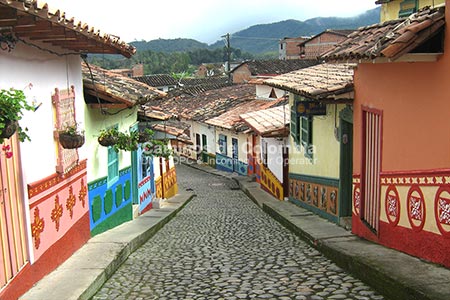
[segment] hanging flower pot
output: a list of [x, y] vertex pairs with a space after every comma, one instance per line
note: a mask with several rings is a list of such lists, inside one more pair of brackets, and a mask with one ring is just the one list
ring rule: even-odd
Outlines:
[[106, 136], [102, 137], [98, 137], [98, 141], [101, 146], [105, 146], [106, 147], [115, 145], [117, 142], [117, 138], [112, 136]]
[[9, 120], [5, 121], [5, 127], [1, 130], [0, 131], [0, 138], [4, 138], [9, 139], [17, 130], [19, 126], [18, 121], [14, 121]]
[[153, 131], [149, 129], [145, 129], [144, 131], [138, 133], [138, 143], [144, 143], [150, 141], [150, 140], [154, 133]]
[[72, 135], [73, 134], [64, 133], [60, 133], [59, 136], [59, 141], [61, 145], [64, 149], [73, 149], [80, 148], [85, 142], [85, 136], [80, 134]]
[[58, 137], [61, 145], [64, 149], [73, 149], [80, 148], [85, 142], [84, 130], [79, 130], [77, 124], [69, 126], [66, 126], [63, 130], [59, 131]]
[[109, 128], [111, 129], [105, 129], [100, 131], [100, 134], [98, 138], [98, 143], [102, 146], [106, 147], [115, 145], [118, 141], [119, 132], [118, 130], [114, 128]]
[[3, 140], [9, 138], [17, 131], [18, 139], [22, 142], [26, 140], [30, 140], [30, 138], [27, 134], [27, 128], [21, 128], [18, 121], [22, 119], [23, 113], [28, 110], [33, 112], [34, 108], [28, 104], [24, 92], [21, 90], [17, 90], [12, 88], [7, 90], [3, 89], [0, 89], [0, 144], [3, 143]]

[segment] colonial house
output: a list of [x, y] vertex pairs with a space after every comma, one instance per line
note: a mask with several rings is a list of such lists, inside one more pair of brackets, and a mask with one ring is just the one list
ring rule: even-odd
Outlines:
[[323, 53], [329, 50], [339, 43], [346, 39], [347, 35], [353, 32], [355, 30], [333, 29], [328, 29], [298, 44], [300, 58], [305, 59], [316, 59]]
[[205, 123], [215, 128], [216, 152], [216, 168], [220, 170], [237, 173], [244, 176], [248, 175], [248, 170], [249, 166], [248, 161], [249, 143], [251, 129], [240, 119], [240, 115], [252, 111], [263, 109], [271, 106], [273, 104], [265, 100], [252, 100], [250, 99], [239, 105], [229, 109], [224, 113], [212, 118], [206, 120]]
[[225, 69], [223, 64], [211, 64], [213, 63], [205, 64], [205, 63], [200, 65], [197, 69], [195, 76], [198, 77], [202, 78], [209, 77], [223, 77], [225, 74]]
[[290, 111], [288, 105], [284, 105], [261, 110], [253, 111], [240, 115], [241, 120], [245, 122], [250, 127], [252, 131], [248, 141], [249, 146], [247, 155], [248, 159], [248, 175], [256, 174], [256, 181], [260, 183], [262, 188], [280, 200], [284, 200], [288, 196], [288, 177], [289, 167], [288, 162]]
[[139, 125], [137, 121], [137, 112], [140, 104], [165, 97], [165, 93], [126, 76], [91, 65], [85, 63], [82, 68], [83, 76], [84, 98], [88, 108], [85, 113], [86, 147], [92, 155], [88, 161], [87, 168], [87, 178], [90, 214], [90, 227], [92, 236], [98, 234], [129, 220], [133, 218], [133, 203], [137, 206], [138, 212], [141, 213], [149, 209], [156, 194], [153, 157], [146, 157], [141, 145], [133, 151], [117, 150], [110, 146], [103, 146], [99, 144], [98, 139], [101, 131], [110, 128], [116, 128], [119, 132], [129, 133], [139, 131]]
[[382, 4], [381, 8], [380, 21], [383, 22], [400, 18], [405, 18], [418, 11], [418, 9], [422, 8], [426, 6], [435, 6], [444, 4], [446, 0], [378, 0], [374, 3], [378, 4]]
[[289, 165], [289, 197], [290, 201], [338, 224], [342, 218], [351, 216], [351, 202], [352, 126], [353, 79], [353, 65], [347, 64], [321, 64], [275, 77], [263, 82], [267, 85], [282, 89], [289, 92], [289, 102], [291, 115], [290, 120]]
[[144, 76], [144, 65], [141, 63], [133, 66], [132, 68], [128, 69], [114, 69], [110, 70], [111, 72], [119, 74], [123, 76], [130, 77], [137, 77]]
[[[448, 134], [450, 127], [448, 94], [449, 90], [450, 46], [450, 37], [445, 25], [450, 17], [450, 12], [446, 7], [450, 1], [445, 4], [422, 8], [405, 18], [392, 20], [362, 28], [350, 35], [348, 39], [323, 56], [329, 61], [353, 61], [358, 63], [354, 76], [355, 97], [354, 102], [354, 131], [352, 231], [358, 236], [450, 268], [450, 244], [448, 238], [450, 234], [450, 162], [449, 157], [450, 141]], [[397, 8], [393, 15], [409, 1], [385, 1], [383, 12], [392, 6]]]
[[257, 79], [264, 79], [308, 67], [315, 65], [319, 63], [317, 60], [295, 59], [290, 60], [258, 60], [246, 61], [241, 63], [231, 70], [233, 84], [238, 84], [247, 83], [252, 80]]
[[135, 49], [117, 38], [103, 34], [86, 25], [67, 18], [59, 11], [50, 11], [47, 5], [41, 5], [36, 1], [12, 0], [0, 0], [1, 45], [0, 56], [0, 86], [6, 90], [12, 89], [19, 91], [9, 100], [17, 102], [23, 92], [26, 103], [34, 109], [24, 112], [18, 124], [25, 130], [31, 141], [18, 142], [22, 135], [16, 133], [12, 137], [3, 139], [2, 152], [0, 156], [1, 181], [0, 225], [0, 299], [16, 299], [35, 283], [67, 259], [90, 238], [87, 163], [91, 154], [86, 147], [65, 149], [60, 141], [60, 131], [69, 126], [85, 126], [85, 109], [80, 56], [89, 53], [104, 53], [119, 54], [129, 58], [135, 53]]
[[162, 130], [168, 134], [176, 134], [177, 138], [173, 140], [174, 149], [177, 154], [190, 159], [202, 161], [215, 167], [216, 161], [216, 136], [215, 127], [209, 124], [206, 124], [206, 120], [213, 118], [243, 103], [255, 99], [255, 85], [245, 84], [244, 85], [228, 86], [222, 88], [210, 90], [192, 95], [185, 94], [159, 101], [153, 101], [148, 103], [142, 107], [141, 112], [142, 118], [158, 123], [158, 129]]
[[303, 42], [309, 38], [305, 37], [300, 37], [292, 38], [286, 37], [282, 39], [281, 39], [279, 43], [279, 59], [282, 60], [299, 59], [301, 58], [300, 53], [300, 49], [299, 45]]

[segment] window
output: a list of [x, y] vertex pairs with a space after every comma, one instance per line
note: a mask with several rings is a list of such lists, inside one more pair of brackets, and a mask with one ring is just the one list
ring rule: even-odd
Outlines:
[[108, 147], [108, 183], [109, 187], [111, 185], [118, 180], [119, 176], [119, 169], [118, 154], [114, 149], [113, 147]]
[[227, 155], [227, 136], [223, 135], [224, 134], [219, 134], [219, 142], [218, 140], [219, 146], [219, 150], [220, 154]]
[[297, 145], [301, 144], [304, 148], [305, 156], [312, 158], [313, 151], [312, 146], [313, 146], [312, 139], [313, 115], [299, 116], [297, 109], [299, 102], [302, 101], [301, 97], [295, 94], [294, 104], [291, 108], [291, 116], [290, 131], [292, 137]]
[[266, 141], [262, 141], [262, 159], [263, 165], [267, 167], [268, 161], [268, 143]]
[[276, 100], [277, 96], [276, 93], [274, 89], [272, 89], [270, 94], [269, 97], [270, 98], [275, 98]]
[[[119, 178], [119, 165], [118, 152], [115, 151], [113, 147], [109, 146], [107, 152], [108, 150], [108, 179], [107, 177], [108, 182], [108, 186], [110, 186], [116, 182]], [[115, 128], [117, 129], [118, 127], [116, 124]]]
[[292, 137], [296, 144], [299, 144], [299, 127], [300, 129], [299, 118], [297, 117], [296, 106], [296, 100], [291, 108], [291, 114], [290, 129], [290, 133]]
[[301, 132], [301, 137], [300, 135], [302, 145], [306, 148], [308, 146], [312, 144], [312, 117], [308, 116], [309, 117], [301, 117], [300, 120], [301, 124], [301, 128], [300, 130]]
[[418, 1], [416, 0], [405, 0], [401, 2], [400, 5], [399, 17], [407, 17], [412, 14], [416, 12], [417, 12], [418, 6]]

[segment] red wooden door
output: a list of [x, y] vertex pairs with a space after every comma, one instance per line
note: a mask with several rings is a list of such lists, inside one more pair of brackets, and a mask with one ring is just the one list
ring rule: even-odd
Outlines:
[[382, 137], [382, 115], [381, 111], [370, 109], [363, 109], [362, 148], [362, 159], [361, 186], [362, 199], [361, 208], [361, 217], [365, 224], [373, 231], [377, 233], [379, 228], [380, 208], [380, 185], [381, 159], [382, 149], [381, 145]]
[[[25, 223], [24, 207], [20, 177], [21, 177], [19, 165], [19, 156], [16, 137], [14, 135], [10, 140], [6, 140], [1, 149], [0, 162], [0, 263], [0, 288], [4, 286], [7, 282], [15, 276], [26, 263], [28, 259]], [[6, 157], [6, 152], [12, 152], [13, 156], [9, 158]]]

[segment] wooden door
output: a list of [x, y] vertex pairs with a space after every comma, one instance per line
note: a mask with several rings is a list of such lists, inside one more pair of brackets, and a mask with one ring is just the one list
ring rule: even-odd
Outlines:
[[362, 161], [361, 184], [361, 192], [362, 196], [361, 209], [361, 218], [366, 225], [377, 234], [379, 228], [380, 208], [380, 196], [381, 184], [380, 180], [381, 164], [381, 159], [382, 115], [381, 111], [366, 108], [368, 109], [363, 109], [362, 134]]
[[232, 151], [233, 167], [233, 171], [235, 172], [239, 172], [238, 155], [239, 151], [238, 146], [238, 139], [234, 138], [232, 138]]
[[[21, 176], [20, 171], [18, 142], [15, 136], [1, 144], [2, 149], [0, 157], [0, 256], [0, 289], [18, 273], [28, 260], [24, 207], [22, 188], [20, 185], [20, 180]], [[12, 152], [13, 156], [9, 158], [5, 157], [7, 152]]]

